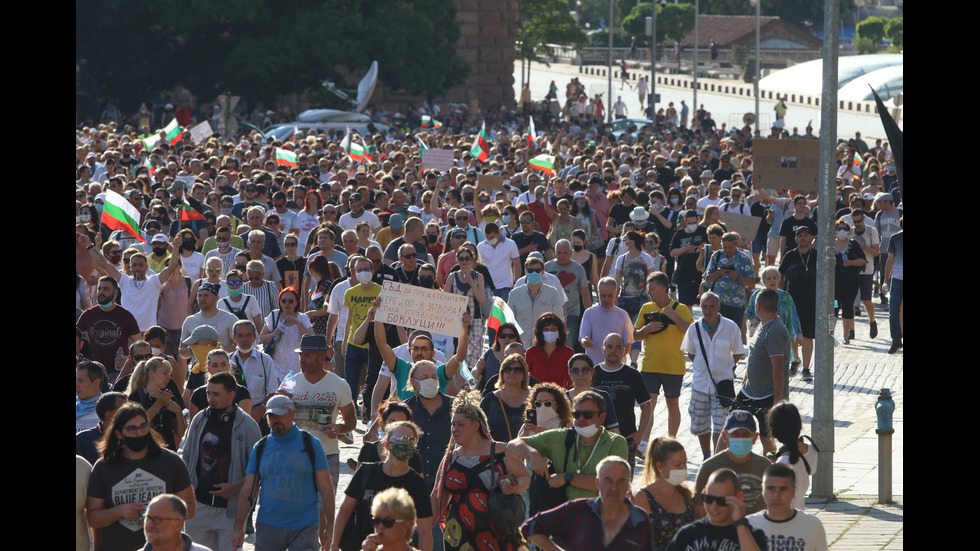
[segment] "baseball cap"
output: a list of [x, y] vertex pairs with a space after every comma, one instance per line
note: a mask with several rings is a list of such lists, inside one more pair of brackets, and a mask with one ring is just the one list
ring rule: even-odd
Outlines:
[[732, 433], [740, 429], [746, 429], [754, 433], [758, 432], [755, 417], [747, 411], [743, 410], [736, 410], [731, 412], [726, 421], [723, 430], [727, 433]]
[[295, 405], [289, 397], [284, 395], [276, 395], [270, 398], [266, 404], [266, 413], [270, 413], [276, 415], [283, 415], [290, 411], [295, 412]]

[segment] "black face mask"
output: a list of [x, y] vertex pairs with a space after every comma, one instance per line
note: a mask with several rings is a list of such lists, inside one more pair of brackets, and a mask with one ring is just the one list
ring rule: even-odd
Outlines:
[[167, 252], [167, 248], [165, 247], [153, 247], [153, 251], [155, 255], [160, 256], [164, 256]]
[[236, 269], [238, 269], [240, 271], [245, 272], [246, 268], [246, 265], [240, 265], [236, 264]]
[[468, 202], [472, 202], [474, 198], [474, 195], [470, 194], [465, 194], [464, 196], [464, 200]]
[[424, 237], [428, 243], [432, 244], [436, 243], [438, 239], [437, 235], [428, 234]]
[[193, 241], [188, 239], [184, 239], [182, 242], [181, 248], [185, 250], [194, 250], [194, 243]]
[[420, 276], [419, 279], [420, 286], [427, 288], [432, 288], [434, 283], [434, 278], [430, 276]]
[[123, 439], [125, 446], [134, 452], [141, 452], [147, 447], [152, 436], [148, 433], [146, 435], [135, 437], [123, 436]]
[[584, 248], [584, 246], [582, 245], [572, 245], [573, 251], [578, 252], [582, 251]]
[[455, 219], [451, 218], [449, 220], [448, 218], [447, 225], [450, 227], [454, 227], [456, 226]]

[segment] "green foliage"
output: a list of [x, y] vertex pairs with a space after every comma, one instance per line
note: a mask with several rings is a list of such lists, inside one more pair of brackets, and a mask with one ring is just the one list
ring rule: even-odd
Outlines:
[[[824, 4], [823, 0], [763, 0], [759, 12], [764, 16], [777, 16], [784, 20], [806, 29], [821, 29], [823, 24]], [[754, 15], [756, 9], [749, 4], [747, 0], [700, 0], [700, 13], [710, 15]], [[854, 0], [840, 0], [840, 14], [842, 18], [855, 10]]]
[[333, 69], [339, 66], [351, 71], [364, 70], [377, 58], [380, 80], [394, 89], [404, 89], [413, 94], [441, 93], [465, 81], [469, 70], [455, 52], [460, 33], [453, 0], [373, 0], [367, 3], [354, 0], [283, 0], [275, 3], [258, 0], [157, 0], [153, 2], [129, 2], [122, 0], [76, 0], [76, 62], [86, 59], [85, 70], [101, 88], [93, 93], [122, 98], [121, 109], [133, 109], [142, 101], [156, 97], [159, 92], [181, 84], [201, 98], [210, 98], [227, 90], [248, 100], [270, 103], [280, 94], [319, 89], [322, 80], [345, 81]]
[[879, 16], [874, 17], [870, 17], [857, 24], [856, 29], [856, 36], [860, 38], [870, 39], [875, 46], [882, 41], [885, 35], [885, 25], [889, 20]]
[[877, 52], [877, 46], [873, 40], [869, 38], [865, 37], [856, 37], [854, 40], [854, 45], [858, 52], [862, 54], [873, 54]]
[[885, 36], [891, 41], [893, 49], [898, 50], [903, 49], [904, 42], [903, 31], [903, 18], [890, 19], [885, 25]]
[[[609, 43], [608, 32], [604, 29], [589, 35], [589, 41], [588, 45], [594, 47], [608, 47]], [[626, 48], [630, 46], [630, 36], [620, 28], [613, 28], [613, 46], [616, 48]]]
[[518, 58], [539, 61], [548, 64], [548, 57], [553, 53], [547, 44], [559, 44], [581, 48], [586, 44], [588, 39], [585, 33], [575, 22], [568, 11], [565, 0], [519, 0], [519, 25], [517, 33], [519, 51]]
[[[673, 42], [682, 38], [694, 28], [694, 4], [660, 4], [657, 11], [657, 44], [663, 44], [665, 40]], [[651, 2], [642, 2], [633, 7], [629, 15], [623, 20], [622, 27], [627, 34], [644, 38], [644, 42], [648, 44], [649, 40], [645, 37], [646, 27], [645, 18], [652, 15]]]

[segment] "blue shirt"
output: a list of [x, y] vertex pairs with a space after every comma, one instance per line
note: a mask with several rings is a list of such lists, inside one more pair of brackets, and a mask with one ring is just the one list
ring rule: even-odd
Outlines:
[[[721, 267], [733, 267], [740, 278], [755, 278], [751, 257], [738, 249], [730, 259], [725, 253], [723, 249], [714, 252], [705, 270], [705, 275], [710, 275]], [[719, 297], [719, 302], [723, 305], [745, 308], [747, 301], [745, 290], [745, 286], [725, 273], [715, 281], [712, 289]]]
[[[313, 475], [308, 454], [303, 448], [304, 444], [300, 429], [294, 425], [288, 433], [281, 437], [271, 432], [264, 448], [261, 464], [260, 508], [257, 522], [286, 530], [296, 530], [319, 524], [319, 502], [316, 488], [312, 482]], [[310, 439], [314, 445], [315, 471], [326, 471], [330, 469], [322, 445], [315, 437]], [[256, 445], [250, 453], [246, 474], [256, 475]]]

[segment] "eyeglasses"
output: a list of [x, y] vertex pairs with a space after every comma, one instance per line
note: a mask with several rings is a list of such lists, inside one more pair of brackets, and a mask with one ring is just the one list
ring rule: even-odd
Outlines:
[[242, 280], [238, 280], [228, 279], [227, 281], [226, 279], [226, 284], [232, 286], [238, 286], [242, 285], [243, 281]]
[[297, 301], [294, 299], [290, 299], [284, 298], [279, 301], [283, 304], [293, 304]]
[[144, 518], [150, 524], [156, 525], [161, 523], [166, 520], [185, 520], [179, 517], [166, 517], [146, 515]]
[[511, 365], [500, 368], [501, 373], [516, 372], [523, 373], [524, 370], [522, 366], [518, 365]]
[[728, 505], [727, 500], [727, 496], [715, 496], [708, 494], [702, 494], [703, 501], [706, 506], [714, 503], [718, 505], [723, 507]]
[[295, 242], [286, 242], [283, 244], [287, 247], [297, 247], [299, 243]]
[[585, 366], [580, 367], [569, 367], [568, 369], [569, 373], [574, 374], [584, 373], [588, 373], [593, 371], [593, 367]]
[[130, 356], [135, 364], [139, 362], [144, 361], [152, 357], [150, 354], [134, 354]]
[[521, 219], [520, 222], [520, 224], [530, 224], [534, 221], [531, 219]]
[[573, 411], [572, 415], [573, 415], [574, 419], [578, 419], [583, 416], [586, 420], [590, 420], [594, 417], [598, 416], [600, 413], [596, 411]]
[[409, 259], [416, 258], [418, 257], [417, 253], [408, 253], [410, 254], [401, 255], [400, 254], [401, 258]]
[[543, 406], [546, 407], [552, 407], [557, 403], [551, 400], [546, 400], [544, 401], [534, 401], [533, 404], [535, 408], [539, 408]]
[[542, 273], [544, 269], [540, 268], [527, 268], [526, 271], [528, 273]]
[[514, 333], [499, 333], [497, 336], [498, 340], [501, 339], [516, 339], [517, 335]]
[[145, 433], [149, 430], [149, 424], [144, 422], [140, 425], [134, 425], [124, 426], [122, 429], [123, 434], [130, 435], [137, 435]]
[[406, 521], [392, 517], [378, 518], [380, 517], [372, 517], [372, 525], [376, 527], [382, 525], [386, 528], [391, 528], [397, 523], [405, 523]]

